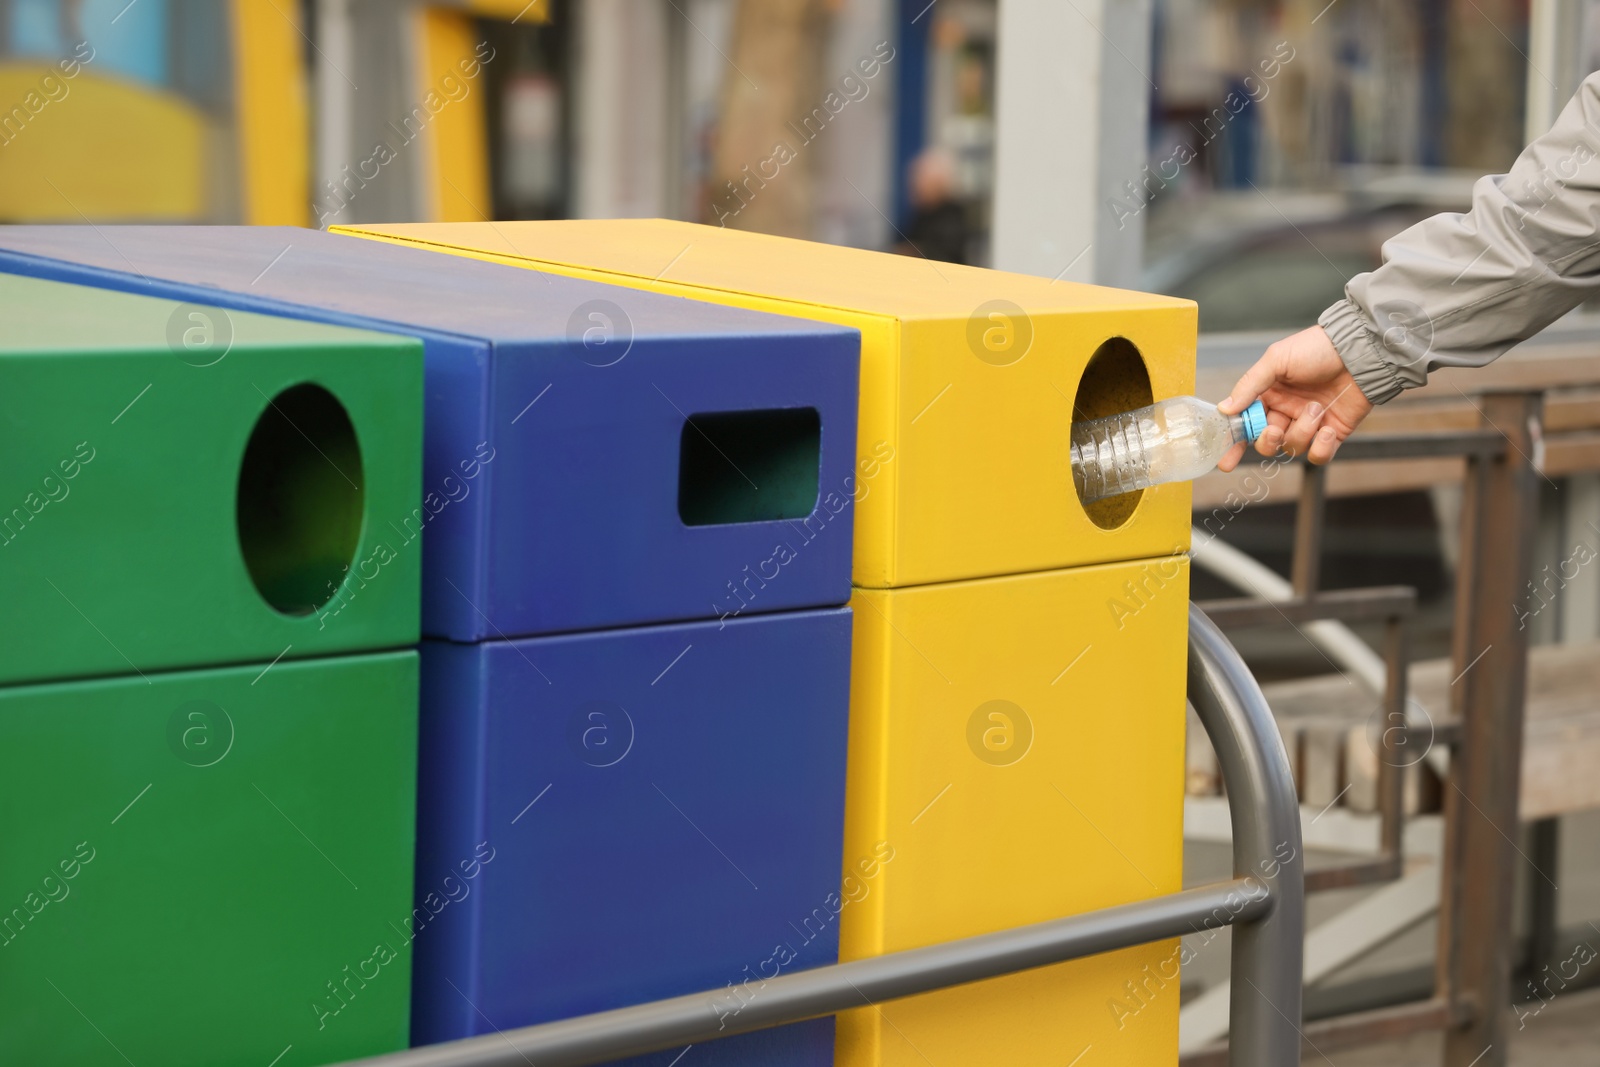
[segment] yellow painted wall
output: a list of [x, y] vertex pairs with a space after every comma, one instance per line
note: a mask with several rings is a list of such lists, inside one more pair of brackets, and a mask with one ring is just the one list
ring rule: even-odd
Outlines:
[[[430, 112], [437, 111], [422, 132], [424, 208], [429, 218], [440, 222], [489, 220], [492, 211], [486, 124], [485, 88], [477, 48], [479, 40], [472, 14], [452, 8], [424, 7], [416, 11], [418, 42], [417, 97]], [[467, 70], [479, 72], [470, 77]]]
[[200, 221], [206, 213], [206, 123], [201, 113], [178, 95], [98, 75], [89, 65], [67, 78], [57, 63], [8, 63], [0, 66], [0, 219], [7, 222]]
[[233, 0], [232, 11], [237, 133], [244, 223], [256, 225], [307, 225], [309, 221], [310, 187], [310, 135], [307, 108], [306, 77], [301, 57], [306, 44], [299, 23], [300, 5], [282, 0]]
[[479, 15], [515, 22], [532, 23], [544, 23], [550, 21], [549, 0], [459, 0], [465, 8]]

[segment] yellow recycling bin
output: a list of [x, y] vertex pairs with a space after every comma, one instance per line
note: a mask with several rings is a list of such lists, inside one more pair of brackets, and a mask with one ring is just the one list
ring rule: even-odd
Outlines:
[[[1193, 391], [1196, 308], [1185, 301], [657, 219], [346, 227], [343, 232], [686, 297], [851, 325], [863, 334], [857, 483], [833, 488], [855, 502], [855, 627], [840, 957], [861, 958], [1163, 895], [1181, 889], [1183, 746], [1190, 495], [1187, 485], [1168, 485], [1083, 507], [1072, 485], [1068, 448], [1072, 423]], [[1177, 943], [1169, 941], [841, 1014], [837, 1062], [848, 1067], [1111, 1064], [1168, 1065], [1177, 1062]]]
[[[895, 851], [862, 896], [843, 911], [841, 958], [859, 958], [1093, 910], [1181, 889], [1184, 657], [1172, 651], [1185, 635], [1188, 593], [1187, 559], [1169, 558], [891, 590], [856, 590], [846, 838], [846, 864], [886, 841]], [[1063, 1067], [1091, 1045], [1098, 1053], [1087, 1064], [1170, 1064], [1176, 1060], [1178, 992], [1175, 945], [1161, 943], [899, 1001], [839, 1018], [840, 1064], [945, 1065], [1048, 1065]]]

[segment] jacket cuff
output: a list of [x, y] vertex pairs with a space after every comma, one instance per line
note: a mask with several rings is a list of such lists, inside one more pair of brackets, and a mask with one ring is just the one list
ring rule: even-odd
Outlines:
[[1361, 391], [1373, 405], [1389, 402], [1407, 387], [1386, 359], [1374, 336], [1374, 329], [1359, 306], [1349, 299], [1344, 299], [1326, 309], [1317, 321], [1324, 330]]

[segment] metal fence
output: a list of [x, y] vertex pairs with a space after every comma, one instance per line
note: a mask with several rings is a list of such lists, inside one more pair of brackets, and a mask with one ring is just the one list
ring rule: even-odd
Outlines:
[[[1367, 861], [1316, 869], [1304, 879], [1307, 892], [1394, 881], [1403, 874], [1403, 762], [1394, 755], [1396, 746], [1443, 749], [1444, 850], [1434, 991], [1429, 998], [1402, 1005], [1333, 1016], [1303, 1026], [1303, 1037], [1320, 1054], [1424, 1031], [1445, 1033], [1443, 1062], [1451, 1067], [1503, 1067], [1509, 1043], [1512, 963], [1517, 952], [1512, 921], [1513, 877], [1524, 856], [1516, 843], [1529, 636], [1514, 608], [1531, 589], [1531, 558], [1545, 445], [1543, 393], [1521, 390], [1459, 396], [1474, 410], [1478, 428], [1420, 424], [1407, 433], [1357, 433], [1341, 447], [1333, 466], [1356, 462], [1388, 464], [1439, 458], [1465, 461], [1452, 632], [1451, 706], [1418, 723], [1408, 711], [1406, 618], [1415, 610], [1415, 590], [1389, 587], [1324, 591], [1318, 581], [1329, 469], [1303, 466], [1292, 557], [1293, 598], [1286, 600], [1245, 599], [1207, 602], [1203, 608], [1224, 628], [1325, 620], [1385, 622], [1386, 687], [1379, 767], [1380, 854]], [[1181, 1067], [1214, 1067], [1228, 1061], [1226, 1048], [1210, 1048], [1184, 1057]]]

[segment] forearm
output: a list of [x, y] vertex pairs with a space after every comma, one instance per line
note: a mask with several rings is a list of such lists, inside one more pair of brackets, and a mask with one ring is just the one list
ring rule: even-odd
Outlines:
[[1474, 187], [1471, 209], [1466, 214], [1446, 213], [1425, 220], [1384, 243], [1382, 267], [1349, 280], [1345, 299], [1326, 310], [1319, 320], [1363, 393], [1374, 403], [1386, 402], [1404, 389], [1424, 385], [1428, 372], [1439, 366], [1483, 366], [1600, 291], [1600, 73], [1588, 78], [1550, 132], [1525, 149], [1508, 174], [1480, 179]]

